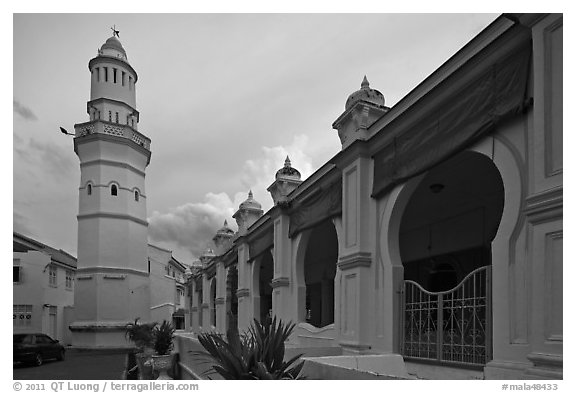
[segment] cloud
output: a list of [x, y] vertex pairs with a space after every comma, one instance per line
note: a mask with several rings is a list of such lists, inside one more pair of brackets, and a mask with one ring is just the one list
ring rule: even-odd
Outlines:
[[211, 244], [211, 240], [217, 229], [221, 227], [226, 218], [231, 228], [236, 228], [232, 215], [237, 209], [240, 203], [247, 199], [248, 190], [252, 190], [256, 200], [261, 203], [265, 213], [272, 206], [273, 202], [267, 188], [274, 180], [276, 171], [284, 165], [285, 157], [289, 156], [293, 166], [301, 172], [303, 180], [315, 171], [312, 165], [311, 154], [314, 150], [306, 135], [295, 136], [291, 144], [287, 146], [262, 147], [260, 157], [247, 160], [243, 166], [241, 183], [246, 189], [237, 191], [232, 197], [226, 193], [207, 193], [203, 202], [187, 203], [172, 209], [167, 213], [154, 212], [149, 219], [149, 236], [152, 241], [161, 242], [169, 247], [174, 247], [175, 254], [181, 253], [191, 257], [197, 257]]
[[14, 150], [17, 156], [22, 160], [34, 165], [35, 168], [42, 168], [52, 175], [65, 178], [72, 173], [72, 169], [77, 169], [77, 164], [72, 160], [72, 156], [69, 151], [62, 147], [50, 142], [43, 142], [36, 139], [30, 139], [26, 144], [21, 137], [14, 135]]
[[15, 99], [13, 99], [13, 111], [24, 119], [26, 120], [33, 121], [37, 120], [36, 116], [31, 109], [23, 105], [18, 101]]
[[13, 231], [18, 232], [18, 233], [32, 237], [34, 237], [34, 233], [30, 230], [29, 226], [29, 222], [28, 218], [14, 210], [13, 213]]
[[229, 221], [234, 211], [232, 200], [224, 193], [217, 194], [209, 193], [205, 197], [205, 201], [197, 203], [187, 203], [172, 209], [167, 213], [160, 213], [155, 211], [149, 219], [149, 236], [152, 241], [158, 241], [175, 247], [175, 251], [182, 250], [186, 256], [198, 257], [211, 244], [211, 240], [218, 228], [222, 226], [225, 219]]

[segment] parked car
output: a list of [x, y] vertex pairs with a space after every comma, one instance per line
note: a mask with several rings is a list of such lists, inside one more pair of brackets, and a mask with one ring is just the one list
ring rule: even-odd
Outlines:
[[51, 359], [64, 360], [65, 354], [65, 349], [62, 344], [45, 334], [39, 333], [30, 333], [26, 334], [13, 334], [13, 362], [26, 362], [38, 366], [42, 365], [45, 359]]

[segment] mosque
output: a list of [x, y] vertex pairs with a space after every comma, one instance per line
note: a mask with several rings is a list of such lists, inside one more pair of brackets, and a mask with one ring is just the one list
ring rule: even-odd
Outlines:
[[[431, 369], [436, 375], [491, 379], [561, 379], [563, 375], [563, 181], [562, 70], [563, 17], [557, 14], [503, 14], [392, 107], [386, 107], [384, 95], [370, 86], [367, 77], [345, 102], [343, 113], [332, 123], [343, 149], [305, 180], [288, 157], [268, 188], [275, 205], [265, 213], [251, 191], [233, 216], [239, 231], [229, 229], [227, 222], [215, 234], [212, 247], [187, 272], [186, 330], [195, 333], [210, 331], [224, 332], [233, 325], [245, 330], [254, 318], [261, 320], [272, 314], [297, 326], [287, 345], [312, 357], [397, 359], [413, 375], [426, 378]], [[92, 84], [87, 110], [90, 121], [75, 125], [74, 149], [80, 159], [81, 175], [78, 227], [78, 265], [75, 298], [76, 320], [70, 327], [77, 346], [125, 346], [121, 328], [136, 317], [150, 319], [150, 291], [147, 238], [145, 170], [150, 161], [150, 140], [139, 129], [135, 98], [137, 76], [116, 36], [109, 38], [89, 64]], [[181, 339], [194, 340], [194, 333]]]

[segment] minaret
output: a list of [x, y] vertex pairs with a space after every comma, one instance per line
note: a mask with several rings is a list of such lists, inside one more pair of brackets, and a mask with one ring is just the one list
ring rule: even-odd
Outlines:
[[145, 170], [150, 161], [150, 139], [138, 131], [139, 114], [136, 108], [136, 97], [135, 90], [138, 77], [136, 72], [128, 62], [126, 53], [114, 30], [114, 35], [107, 40], [98, 51], [97, 56], [90, 60], [88, 66], [91, 76], [91, 92], [87, 107], [89, 121], [75, 125], [74, 149], [80, 161], [81, 175], [79, 191], [78, 238], [78, 266], [75, 291], [75, 322], [69, 327], [73, 333], [73, 345], [81, 347], [124, 347], [130, 345], [125, 338], [125, 325], [137, 318], [147, 322], [150, 316], [149, 272], [147, 254], [147, 220], [145, 178]]
[[215, 247], [215, 251], [216, 255], [222, 255], [232, 246], [231, 241], [234, 236], [234, 231], [230, 228], [228, 226], [227, 220], [225, 220], [222, 228], [219, 229], [216, 234], [213, 238], [213, 240]]
[[253, 224], [263, 215], [263, 211], [261, 207], [261, 204], [254, 199], [251, 189], [248, 194], [248, 199], [243, 202], [239, 205], [239, 209], [234, 213], [233, 217], [236, 221], [238, 226], [238, 232], [241, 237], [246, 234], [249, 227]]
[[283, 167], [276, 172], [275, 181], [266, 189], [270, 192], [275, 205], [277, 205], [287, 201], [287, 196], [302, 183], [300, 172], [291, 166], [291, 162], [288, 156], [287, 156]]
[[364, 76], [360, 89], [351, 94], [348, 98], [345, 105], [345, 110], [331, 126], [337, 130], [341, 141], [343, 150], [357, 140], [366, 140], [370, 138], [371, 134], [368, 129], [374, 122], [387, 112], [390, 108], [385, 106], [385, 100], [383, 94], [377, 90], [370, 88], [368, 80], [366, 76]]

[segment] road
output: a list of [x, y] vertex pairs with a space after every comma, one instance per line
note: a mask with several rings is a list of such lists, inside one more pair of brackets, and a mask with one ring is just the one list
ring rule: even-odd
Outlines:
[[124, 353], [109, 353], [94, 351], [85, 351], [67, 350], [65, 360], [61, 361], [55, 361], [46, 360], [42, 366], [38, 367], [30, 366], [26, 365], [14, 364], [13, 371], [13, 380], [120, 380], [124, 369], [126, 356]]

